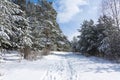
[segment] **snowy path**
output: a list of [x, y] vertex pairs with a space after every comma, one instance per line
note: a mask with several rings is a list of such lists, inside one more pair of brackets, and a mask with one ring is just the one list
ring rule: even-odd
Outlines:
[[31, 62], [29, 61], [23, 61], [19, 63], [15, 61], [14, 61], [3, 63], [0, 66], [0, 71], [2, 74], [2, 76], [0, 76], [0, 80], [120, 80], [120, 64], [112, 63], [111, 63], [108, 61], [101, 59], [93, 57], [88, 58], [81, 55], [76, 55], [71, 53], [57, 52], [56, 53], [45, 57], [43, 57], [43, 59], [36, 61]]

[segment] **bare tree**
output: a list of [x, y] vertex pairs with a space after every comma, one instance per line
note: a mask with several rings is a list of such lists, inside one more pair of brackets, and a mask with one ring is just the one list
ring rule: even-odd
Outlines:
[[115, 24], [120, 31], [120, 0], [102, 0], [102, 14], [104, 15], [111, 16], [115, 22]]

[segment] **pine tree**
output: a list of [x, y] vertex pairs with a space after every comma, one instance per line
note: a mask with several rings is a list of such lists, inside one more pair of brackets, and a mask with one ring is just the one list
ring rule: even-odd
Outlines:
[[98, 37], [99, 43], [99, 47], [98, 48], [101, 53], [104, 53], [104, 55], [109, 57], [112, 58], [117, 58], [115, 57], [119, 56], [119, 51], [120, 53], [119, 49], [120, 37], [118, 28], [113, 24], [115, 24], [113, 19], [112, 18], [107, 16], [102, 16], [104, 17], [100, 17], [99, 20], [99, 24], [97, 26], [99, 33], [99, 39]]
[[69, 49], [70, 45], [69, 41], [67, 39], [63, 34], [59, 27], [59, 26], [56, 21], [57, 13], [52, 6], [52, 4], [45, 0], [38, 0], [36, 4], [35, 4], [30, 0], [23, 0], [23, 2], [18, 1], [20, 0], [15, 0], [15, 3], [19, 5], [20, 5], [21, 9], [24, 10], [25, 10], [26, 14], [26, 16], [25, 16], [29, 21], [31, 32], [32, 38], [31, 36], [33, 43], [32, 48], [35, 50], [41, 50], [45, 48], [47, 44], [48, 46], [48, 43], [51, 49], [52, 50], [65, 50], [67, 51]]
[[96, 55], [98, 53], [97, 48], [97, 33], [96, 28], [94, 24], [93, 20], [89, 20], [91, 21], [84, 21], [81, 27], [80, 31], [81, 35], [79, 37], [79, 42], [78, 40], [79, 44], [79, 47], [81, 52], [90, 54], [91, 55]]
[[1, 47], [5, 48], [6, 49], [17, 49], [21, 47], [30, 46], [31, 46], [32, 42], [29, 34], [30, 30], [29, 26], [28, 21], [29, 20], [25, 19], [25, 14], [22, 10], [18, 9], [21, 8], [17, 5], [13, 3], [6, 0], [2, 0], [1, 2], [0, 0], [0, 6], [1, 4], [0, 11], [1, 17], [0, 15], [1, 32], [2, 34], [0, 35]]
[[119, 60], [120, 56], [120, 49], [119, 44], [120, 46], [120, 34], [119, 30], [115, 24], [114, 20], [110, 17], [105, 15], [103, 16], [101, 16], [98, 20], [98, 24], [94, 25], [93, 22], [94, 21], [84, 21], [81, 27], [80, 31], [81, 35], [79, 37], [79, 42], [78, 40], [79, 46], [80, 52], [81, 52], [86, 55], [86, 53], [90, 55], [98, 56], [101, 57], [105, 57], [110, 59]]
[[[53, 9], [52, 5], [45, 0], [40, 0], [37, 5], [35, 5], [32, 3], [28, 4], [27, 10], [28, 18], [29, 18], [32, 29], [33, 34], [34, 38], [33, 37], [34, 44], [33, 46], [40, 50], [46, 47], [46, 45], [50, 44], [48, 45], [51, 46], [51, 50], [63, 50], [67, 48], [67, 47], [69, 47], [64, 44], [70, 45], [69, 44], [67, 40], [67, 38], [65, 38], [65, 37], [62, 33], [62, 32], [59, 27], [59, 26], [56, 21], [57, 12]], [[32, 9], [33, 9], [34, 9], [33, 11]], [[32, 11], [31, 13], [31, 9]]]

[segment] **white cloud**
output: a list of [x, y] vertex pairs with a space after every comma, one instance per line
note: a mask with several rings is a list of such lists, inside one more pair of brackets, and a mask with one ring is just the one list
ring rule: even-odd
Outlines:
[[79, 7], [82, 5], [86, 5], [87, 4], [87, 0], [57, 0], [55, 3], [55, 7], [58, 13], [58, 18], [57, 18], [59, 23], [64, 23], [68, 22], [73, 19], [73, 17], [77, 15], [78, 13], [82, 12], [82, 9]]

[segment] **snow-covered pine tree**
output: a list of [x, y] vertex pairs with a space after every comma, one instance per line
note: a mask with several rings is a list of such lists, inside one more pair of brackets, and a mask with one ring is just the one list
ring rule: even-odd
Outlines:
[[57, 13], [52, 6], [52, 5], [45, 0], [42, 0], [40, 3], [44, 12], [42, 14], [44, 15], [42, 19], [43, 20], [44, 18], [43, 26], [43, 30], [40, 30], [44, 33], [46, 33], [45, 29], [46, 30], [50, 33], [49, 34], [45, 36], [48, 38], [48, 43], [50, 40], [51, 50], [58, 50], [63, 51], [61, 50], [65, 51], [66, 49], [66, 52], [69, 48], [70, 47], [69, 42], [65, 36], [63, 34], [59, 27], [59, 26], [56, 21], [57, 15]]
[[[62, 32], [59, 27], [59, 26], [56, 21], [57, 13], [53, 8], [52, 5], [45, 0], [40, 0], [36, 5], [30, 2], [29, 1], [28, 6], [26, 10], [27, 10], [27, 14], [30, 21], [31, 26], [32, 28], [32, 32], [34, 33], [32, 33], [34, 37], [33, 39], [34, 45], [32, 46], [37, 47], [35, 48], [42, 50], [40, 49], [46, 48], [44, 47], [48, 44], [51, 45], [51, 50], [62, 50], [67, 49], [68, 46], [69, 48], [68, 44], [69, 46], [69, 42], [62, 33]], [[33, 11], [32, 9], [33, 9], [34, 9]], [[31, 13], [31, 9], [32, 11]]]
[[9, 49], [17, 49], [21, 47], [30, 46], [31, 46], [32, 42], [30, 38], [29, 31], [30, 33], [29, 27], [28, 20], [25, 19], [25, 13], [20, 9], [18, 8], [21, 8], [17, 5], [13, 3], [8, 1], [9, 0], [3, 0], [1, 1], [0, 2], [0, 23], [1, 33], [2, 33], [4, 34], [0, 34], [1, 36], [1, 47]]
[[83, 54], [86, 53], [90, 55], [93, 55], [102, 57], [106, 57], [110, 59], [113, 59], [118, 60], [120, 57], [120, 34], [119, 30], [117, 26], [115, 26], [114, 20], [112, 18], [105, 15], [103, 16], [101, 16], [98, 21], [98, 24], [94, 25], [93, 22], [94, 21], [84, 21], [80, 30], [81, 35], [79, 37], [79, 42], [78, 40], [80, 52], [81, 51]]
[[80, 50], [83, 54], [87, 54], [85, 53], [92, 55], [97, 55], [98, 51], [97, 50], [97, 33], [93, 20], [89, 20], [91, 21], [84, 21], [82, 25], [80, 30], [79, 30], [81, 34], [79, 37], [79, 42], [78, 40]]
[[[10, 40], [10, 36], [7, 34], [11, 34], [12, 33], [10, 29], [11, 29], [11, 26], [8, 25], [12, 25], [10, 21], [11, 20], [7, 18], [9, 18], [7, 14], [7, 9], [5, 4], [5, 0], [2, 1], [0, 1], [0, 6], [1, 4], [0, 9], [0, 47], [3, 48], [8, 48], [8, 46], [11, 46]], [[6, 0], [6, 2], [7, 2], [7, 1]]]
[[98, 38], [99, 44], [98, 49], [101, 53], [110, 54], [111, 54], [110, 43], [109, 39], [110, 41], [109, 37], [110, 38], [109, 36], [111, 32], [112, 29], [110, 28], [113, 28], [113, 23], [112, 19], [111, 19], [106, 16], [102, 16], [104, 17], [100, 17], [98, 20], [97, 29], [99, 36], [98, 34]]
[[26, 14], [27, 14], [26, 16], [29, 21], [30, 26], [32, 31], [32, 33], [31, 33], [33, 37], [32, 38], [33, 43], [32, 47], [36, 50], [43, 50], [41, 49], [45, 48], [46, 42], [48, 45], [48, 42], [51, 46], [51, 50], [64, 50], [68, 51], [68, 50], [70, 46], [70, 44], [66, 37], [65, 37], [59, 27], [59, 26], [56, 21], [57, 13], [52, 6], [53, 5], [49, 2], [45, 0], [38, 0], [37, 3], [35, 3], [30, 0], [25, 1], [23, 2], [27, 4], [22, 4], [22, 3], [18, 1], [20, 0], [14, 0], [15, 2], [16, 3], [20, 5], [21, 7], [21, 8], [25, 6], [26, 6], [25, 9], [21, 9], [24, 10], [25, 10]]
[[103, 15], [105, 16], [100, 17], [98, 22], [99, 22], [97, 26], [98, 31], [99, 35], [98, 34], [99, 45], [98, 49], [102, 54], [103, 52], [106, 57], [116, 59], [114, 58], [118, 59], [116, 58], [120, 57], [119, 51], [120, 53], [120, 46], [119, 48], [120, 42], [120, 34], [118, 33], [120, 33], [118, 29], [114, 24], [115, 24], [113, 19], [110, 17]]

